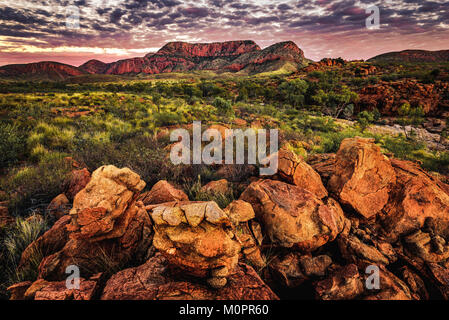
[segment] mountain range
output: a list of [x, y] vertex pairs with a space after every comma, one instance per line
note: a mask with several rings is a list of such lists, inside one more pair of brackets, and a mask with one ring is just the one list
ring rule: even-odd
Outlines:
[[[186, 72], [202, 70], [209, 70], [219, 73], [229, 72], [248, 75], [284, 70], [293, 72], [309, 64], [312, 61], [304, 57], [304, 53], [293, 41], [279, 42], [262, 50], [254, 41], [248, 40], [208, 43], [200, 43], [172, 42], [168, 43], [155, 53], [150, 53], [142, 57], [125, 59], [110, 63], [105, 63], [98, 60], [90, 60], [78, 67], [61, 63], [48, 61], [24, 64], [13, 64], [0, 67], [0, 78], [35, 80], [63, 80], [71, 77], [92, 74], [115, 75], [125, 75], [154, 74], [178, 72]], [[449, 61], [449, 50], [434, 51], [414, 50], [407, 50], [382, 54], [367, 60], [374, 63], [385, 62], [434, 62]]]
[[13, 64], [0, 67], [0, 77], [7, 78], [45, 78], [53, 80], [65, 79], [69, 77], [90, 74], [123, 75], [153, 74], [202, 70], [211, 70], [218, 73], [229, 72], [244, 74], [253, 74], [274, 71], [284, 68], [294, 71], [303, 66], [308, 64], [309, 60], [305, 58], [302, 50], [293, 41], [279, 42], [262, 50], [254, 41], [245, 40], [243, 41], [236, 41], [209, 43], [198, 43], [194, 44], [183, 42], [172, 42], [168, 43], [155, 53], [150, 53], [142, 57], [121, 60], [107, 64], [98, 60], [90, 60], [78, 67], [49, 61], [25, 64]]

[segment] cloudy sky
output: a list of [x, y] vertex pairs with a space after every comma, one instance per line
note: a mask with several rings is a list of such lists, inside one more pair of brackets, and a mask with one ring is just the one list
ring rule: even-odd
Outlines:
[[[155, 51], [169, 41], [205, 42], [237, 40], [254, 40], [263, 48], [276, 42], [291, 40], [304, 50], [306, 57], [316, 60], [326, 57], [342, 57], [346, 59], [366, 59], [381, 53], [406, 49], [426, 49], [430, 50], [449, 49], [449, 0], [424, 1], [420, 0], [383, 0], [379, 1], [357, 0], [238, 0], [40, 0], [36, 1], [22, 0], [0, 0], [0, 65], [12, 63], [23, 63], [47, 60], [79, 65], [89, 59], [94, 58], [109, 62], [124, 58], [144, 56], [148, 52]], [[377, 5], [380, 24], [378, 29], [366, 28], [366, 19], [372, 14], [365, 9]]]

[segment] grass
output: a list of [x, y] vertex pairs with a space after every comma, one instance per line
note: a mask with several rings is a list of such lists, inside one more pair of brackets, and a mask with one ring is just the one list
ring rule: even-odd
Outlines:
[[15, 224], [4, 231], [0, 244], [0, 254], [2, 262], [0, 266], [0, 295], [5, 293], [5, 288], [12, 284], [28, 280], [36, 280], [38, 272], [38, 267], [43, 257], [41, 252], [37, 249], [31, 254], [27, 268], [20, 270], [17, 269], [23, 251], [35, 240], [48, 229], [48, 222], [40, 216], [31, 215], [28, 219], [17, 218]]
[[201, 176], [198, 176], [197, 181], [185, 183], [183, 188], [191, 201], [213, 201], [217, 203], [220, 208], [224, 209], [233, 201], [237, 198], [232, 188], [229, 188], [229, 191], [224, 193], [218, 192], [206, 191], [202, 190]]

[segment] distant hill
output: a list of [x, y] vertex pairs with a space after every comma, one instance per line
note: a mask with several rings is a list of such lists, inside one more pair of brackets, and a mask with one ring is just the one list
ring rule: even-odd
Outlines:
[[398, 52], [391, 52], [382, 54], [374, 57], [368, 60], [370, 62], [395, 62], [399, 63], [404, 62], [449, 62], [449, 50], [432, 51], [420, 50], [405, 50]]
[[218, 73], [231, 72], [242, 74], [254, 74], [284, 70], [295, 71], [307, 64], [309, 60], [305, 58], [302, 50], [292, 41], [278, 43], [262, 50], [254, 41], [248, 40], [234, 41], [210, 43], [200, 43], [172, 42], [168, 43], [157, 52], [148, 54], [143, 57], [125, 59], [110, 63], [105, 63], [98, 60], [90, 60], [78, 67], [52, 62], [43, 62], [19, 65], [9, 65], [0, 67], [0, 78], [25, 78], [59, 80], [86, 74], [123, 75], [154, 74], [177, 72], [182, 73], [201, 70], [210, 70]]
[[82, 75], [84, 72], [78, 68], [73, 66], [61, 63], [48, 61], [33, 63], [25, 64], [16, 64], [8, 65], [0, 67], [0, 78], [12, 78], [17, 79], [36, 80], [63, 80], [69, 77], [75, 76]]

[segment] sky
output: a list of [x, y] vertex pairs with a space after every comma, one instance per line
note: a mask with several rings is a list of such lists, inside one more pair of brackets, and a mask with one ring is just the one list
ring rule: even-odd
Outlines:
[[[90, 59], [96, 59], [107, 62], [133, 57], [141, 57], [150, 52], [155, 52], [169, 41], [204, 42], [217, 42], [235, 40], [253, 40], [263, 48], [277, 42], [292, 40], [303, 50], [307, 58], [319, 60], [325, 57], [351, 59], [367, 59], [382, 53], [410, 49], [440, 50], [449, 48], [449, 0], [424, 1], [420, 0], [383, 0], [379, 1], [357, 0], [227, 0], [37, 0], [0, 0], [0, 65], [44, 61], [55, 61], [78, 66]], [[371, 26], [371, 21], [379, 21], [377, 29]], [[378, 19], [371, 19], [377, 17], [373, 6], [378, 9]]]

